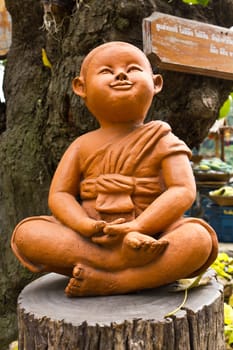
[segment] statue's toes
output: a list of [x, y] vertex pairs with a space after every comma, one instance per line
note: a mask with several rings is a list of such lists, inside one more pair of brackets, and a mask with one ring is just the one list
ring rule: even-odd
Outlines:
[[80, 292], [81, 282], [75, 278], [71, 278], [66, 288], [65, 287], [65, 292], [68, 297], [72, 297], [79, 296], [80, 294]]
[[80, 264], [78, 264], [74, 267], [73, 272], [73, 277], [78, 280], [83, 280], [84, 278], [84, 267]]

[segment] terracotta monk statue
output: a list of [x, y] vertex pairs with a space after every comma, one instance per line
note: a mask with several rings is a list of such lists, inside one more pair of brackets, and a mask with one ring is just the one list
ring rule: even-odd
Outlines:
[[71, 277], [65, 291], [68, 296], [108, 295], [126, 293], [161, 286], [183, 278], [195, 276], [206, 270], [216, 258], [218, 246], [215, 232], [207, 223], [200, 219], [183, 217], [186, 210], [192, 205], [196, 194], [195, 183], [189, 160], [191, 152], [184, 142], [176, 137], [167, 123], [158, 120], [143, 124], [154, 95], [161, 91], [163, 83], [161, 75], [153, 75], [149, 61], [141, 50], [130, 44], [122, 42], [110, 42], [93, 49], [83, 61], [80, 75], [73, 80], [73, 91], [84, 100], [87, 107], [100, 124], [100, 128], [77, 138], [66, 151], [59, 164], [52, 181], [48, 201], [52, 216], [43, 216], [27, 218], [18, 224], [12, 236], [12, 249], [23, 265], [34, 272], [57, 272]]

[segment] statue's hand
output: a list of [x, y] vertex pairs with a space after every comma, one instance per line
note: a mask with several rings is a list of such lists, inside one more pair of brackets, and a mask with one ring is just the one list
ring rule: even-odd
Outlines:
[[102, 220], [96, 220], [86, 217], [88, 218], [84, 218], [79, 222], [81, 223], [79, 232], [84, 236], [89, 237], [90, 237], [96, 234], [103, 232], [103, 230], [106, 224], [106, 222]]
[[113, 232], [108, 234], [105, 230], [106, 226], [113, 225], [113, 226], [117, 226], [125, 222], [125, 219], [123, 218], [118, 218], [110, 223], [106, 223], [103, 229], [104, 234], [99, 236], [94, 236], [91, 238], [93, 242], [101, 245], [110, 247], [121, 241], [122, 241], [123, 236], [118, 234], [116, 234]]
[[136, 220], [133, 220], [129, 222], [116, 222], [114, 221], [110, 223], [106, 223], [105, 228], [104, 226], [103, 232], [107, 235], [111, 235], [123, 237], [128, 233], [134, 231], [140, 232], [140, 229]]

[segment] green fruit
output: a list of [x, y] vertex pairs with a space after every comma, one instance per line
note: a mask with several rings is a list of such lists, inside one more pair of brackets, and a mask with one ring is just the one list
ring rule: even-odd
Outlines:
[[223, 187], [222, 187], [213, 191], [212, 191], [208, 193], [212, 196], [222, 196], [226, 197], [233, 196], [233, 187], [229, 186], [225, 186]]
[[201, 170], [205, 171], [210, 170], [210, 167], [208, 165], [202, 164], [199, 166], [199, 170]]

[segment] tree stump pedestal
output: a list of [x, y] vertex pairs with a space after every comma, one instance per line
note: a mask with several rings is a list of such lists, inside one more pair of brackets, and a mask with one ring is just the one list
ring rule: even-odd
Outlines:
[[19, 296], [18, 301], [19, 350], [225, 350], [223, 326], [223, 294], [222, 287], [213, 276], [209, 285], [190, 290], [185, 304], [182, 309], [170, 317], [163, 317], [181, 305], [185, 292], [170, 292], [169, 286], [140, 292], [132, 294], [102, 297], [69, 298], [65, 296], [64, 289], [68, 282], [68, 278], [57, 274], [51, 273], [36, 280], [26, 286]]

